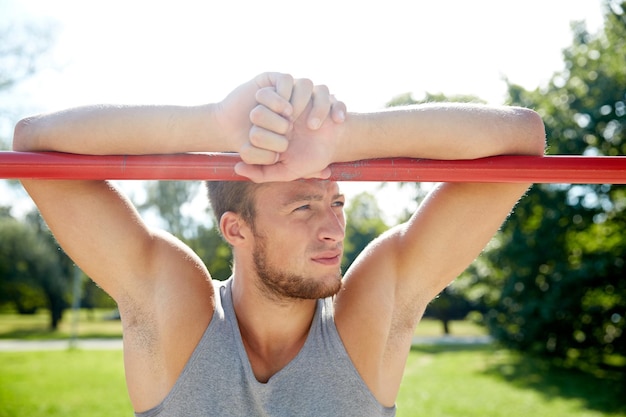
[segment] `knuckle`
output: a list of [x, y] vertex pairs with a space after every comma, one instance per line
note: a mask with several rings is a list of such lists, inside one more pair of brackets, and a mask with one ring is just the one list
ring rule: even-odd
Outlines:
[[272, 87], [265, 87], [258, 90], [257, 90], [255, 94], [255, 98], [257, 102], [263, 102], [267, 100], [269, 94], [268, 94], [270, 90], [274, 91], [275, 89]]
[[263, 123], [265, 111], [265, 107], [261, 105], [258, 105], [250, 111], [249, 118], [250, 122], [254, 124], [258, 124]]
[[305, 78], [300, 78], [302, 79], [298, 79], [298, 82], [302, 84], [304, 86], [309, 86], [312, 88], [314, 84], [313, 83], [311, 79]]
[[251, 154], [251, 146], [247, 145], [241, 148], [239, 152], [239, 155], [241, 159], [244, 163], [249, 164], [253, 163], [253, 158]]
[[256, 127], [258, 126], [252, 126], [249, 132], [249, 139], [251, 144], [257, 147], [259, 147], [263, 144], [264, 131], [263, 129]]
[[273, 163], [276, 157], [274, 152], [259, 149], [251, 145], [247, 145], [240, 150], [239, 156], [243, 162], [249, 165], [268, 165]]
[[318, 95], [319, 94], [329, 95], [329, 89], [326, 85], [322, 84], [315, 86], [315, 91]]
[[288, 83], [293, 84], [294, 81], [293, 76], [287, 73], [279, 73], [279, 77], [280, 77], [282, 81]]
[[289, 143], [287, 139], [285, 138], [280, 138], [280, 140], [278, 140], [275, 147], [275, 151], [279, 153], [283, 153], [283, 152], [287, 151]]

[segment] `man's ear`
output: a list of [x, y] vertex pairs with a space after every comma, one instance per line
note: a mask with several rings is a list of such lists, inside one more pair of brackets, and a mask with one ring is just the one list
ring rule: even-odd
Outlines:
[[228, 211], [223, 214], [220, 219], [220, 230], [225, 240], [233, 247], [239, 246], [247, 241], [249, 236], [249, 226], [238, 214]]

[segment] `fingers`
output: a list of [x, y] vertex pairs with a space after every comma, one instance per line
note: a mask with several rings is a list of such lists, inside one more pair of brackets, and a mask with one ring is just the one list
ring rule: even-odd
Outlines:
[[251, 165], [244, 162], [240, 162], [235, 165], [234, 169], [236, 174], [248, 178], [255, 183], [274, 182], [280, 182], [291, 181], [299, 179], [328, 179], [331, 175], [331, 169], [328, 167], [318, 172], [316, 172], [303, 176], [299, 175], [294, 171], [290, 170], [289, 167], [281, 163], [270, 165]]
[[273, 87], [266, 87], [258, 90], [255, 96], [257, 103], [269, 109], [275, 113], [282, 115], [287, 118], [290, 118], [294, 112], [293, 106], [290, 102], [290, 96], [284, 97], [279, 93], [277, 89]]
[[288, 74], [278, 74], [275, 78], [275, 89], [279, 96], [286, 100], [290, 100], [294, 86], [294, 80], [292, 76]]
[[245, 164], [249, 166], [254, 166], [271, 165], [276, 163], [280, 157], [280, 153], [268, 150], [253, 146], [253, 145], [249, 143], [242, 146], [239, 152], [240, 157]]
[[249, 145], [256, 148], [275, 153], [281, 153], [286, 151], [289, 144], [288, 140], [284, 135], [256, 126], [252, 126], [249, 135]]
[[331, 116], [332, 120], [336, 123], [344, 123], [346, 116], [346, 112], [347, 110], [344, 102], [336, 100], [332, 95], [333, 100], [333, 104], [331, 106]]
[[330, 116], [335, 123], [342, 123], [345, 119], [346, 107], [344, 103], [339, 101], [331, 94], [325, 85], [319, 85], [314, 87], [311, 100], [312, 106], [307, 121], [307, 125], [310, 129], [315, 130], [319, 129], [327, 118]]
[[304, 111], [307, 107], [313, 96], [314, 90], [314, 85], [312, 81], [308, 79], [298, 79], [294, 81], [294, 85], [290, 101], [293, 108], [293, 120], [297, 119]]
[[[314, 91], [314, 84], [308, 79], [298, 79], [294, 81], [292, 85], [286, 85], [289, 79], [281, 78], [282, 85], [278, 84], [271, 86], [261, 88], [257, 91], [256, 96], [257, 102], [275, 112], [288, 118], [297, 119], [304, 111], [309, 103], [312, 99]], [[327, 97], [322, 94], [319, 101], [328, 101]]]
[[260, 104], [251, 111], [249, 117], [250, 121], [253, 125], [253, 128], [270, 131], [280, 135], [284, 135], [287, 134], [291, 126], [291, 122], [278, 114], [272, 109]]
[[[345, 120], [346, 106], [332, 95], [324, 84], [315, 86], [309, 79], [294, 79], [289, 75], [277, 73], [264, 73], [255, 79], [257, 90], [255, 94], [257, 105], [249, 112], [250, 128], [247, 141], [239, 151], [243, 162], [237, 166], [238, 173], [258, 182], [271, 181], [285, 181], [301, 178], [328, 178], [331, 172], [327, 169], [319, 171], [319, 165], [310, 171], [294, 162], [301, 161], [302, 156], [285, 156], [293, 145], [290, 141], [302, 141], [310, 135], [310, 130], [317, 130], [326, 123], [341, 123]], [[312, 144], [318, 143], [316, 137]]]
[[[250, 120], [252, 124], [248, 137], [249, 141], [240, 152], [244, 161], [250, 164], [272, 164], [278, 161], [279, 154], [287, 150], [288, 144], [288, 140], [286, 136], [291, 126], [289, 121], [271, 109], [263, 105], [257, 105], [250, 113]], [[277, 97], [270, 92], [269, 97]], [[270, 106], [273, 104], [264, 101]]]
[[257, 102], [266, 106], [279, 114], [289, 117], [293, 112], [293, 108], [290, 102], [294, 85], [294, 80], [292, 76], [288, 74], [270, 72], [258, 75], [254, 80], [258, 88], [256, 95]]
[[[341, 123], [345, 120], [346, 106], [329, 93], [328, 87], [324, 85], [314, 85], [311, 80], [303, 78], [294, 80], [290, 75], [279, 73], [265, 73], [258, 76], [255, 80], [259, 88], [256, 94], [256, 99], [259, 104], [282, 116], [291, 121], [295, 120], [309, 108], [310, 108], [307, 118], [307, 126], [313, 130], [317, 130], [329, 116], [336, 123]], [[260, 126], [273, 131], [273, 126]]]
[[287, 100], [290, 98], [294, 83], [293, 77], [288, 74], [273, 72], [268, 72], [257, 75], [254, 80], [260, 90], [267, 87], [272, 87], [277, 91], [279, 95]]
[[250, 165], [243, 162], [240, 162], [235, 165], [234, 169], [236, 174], [241, 176], [246, 177], [256, 183], [268, 182], [270, 181], [265, 180], [266, 176], [263, 170], [263, 166], [254, 165]]
[[325, 85], [319, 85], [314, 88], [311, 99], [312, 106], [307, 119], [307, 126], [313, 130], [317, 130], [322, 124], [328, 115], [331, 107], [330, 96], [328, 89]]

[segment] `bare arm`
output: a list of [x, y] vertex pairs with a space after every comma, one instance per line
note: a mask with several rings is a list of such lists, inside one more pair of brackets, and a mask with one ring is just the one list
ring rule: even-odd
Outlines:
[[[274, 181], [286, 181], [309, 176], [335, 162], [344, 162], [365, 159], [391, 157], [408, 157], [438, 159], [467, 159], [506, 154], [543, 154], [543, 123], [536, 113], [528, 109], [516, 107], [494, 107], [465, 104], [442, 103], [413, 106], [398, 107], [387, 110], [369, 113], [348, 113], [345, 123], [336, 125], [326, 123], [317, 131], [310, 130], [302, 123], [296, 125], [289, 135], [291, 141], [278, 164], [263, 166], [246, 166], [242, 164], [237, 167], [238, 172], [257, 182]], [[269, 120], [258, 120], [258, 124], [270, 131], [277, 127]]]
[[400, 156], [439, 159], [470, 159], [494, 155], [509, 154], [542, 154], [544, 146], [543, 123], [536, 113], [528, 109], [516, 107], [494, 107], [466, 104], [442, 103], [396, 108], [374, 113], [354, 114], [342, 128], [343, 135], [337, 142], [333, 162], [372, 158]]
[[[407, 223], [397, 226], [373, 242], [361, 255], [346, 274], [343, 291], [336, 297], [336, 322], [343, 341], [355, 365], [374, 394], [383, 404], [390, 405], [395, 402], [414, 328], [429, 302], [471, 263], [492, 237], [529, 184], [472, 184], [450, 183], [437, 186]], [[543, 155], [545, 135], [542, 121], [535, 112], [524, 108], [452, 104], [431, 104], [370, 113], [349, 113], [344, 125], [334, 126], [326, 124], [317, 132], [312, 132], [301, 126], [295, 130], [295, 135], [282, 161], [273, 166], [241, 166], [239, 170], [257, 181], [286, 178], [299, 173], [294, 168], [309, 165], [308, 169], [316, 171], [330, 163], [382, 157], [408, 157], [442, 159], [469, 159], [503, 154]]]
[[[475, 259], [501, 225], [517, 201], [527, 188], [528, 184], [477, 184], [448, 183], [437, 185], [407, 223], [395, 227], [368, 247], [346, 275], [345, 291], [337, 301], [338, 326], [347, 343], [354, 347], [350, 354], [366, 368], [379, 388], [380, 398], [390, 403], [395, 401], [414, 329], [429, 302]], [[355, 117], [355, 127], [346, 126], [345, 145], [336, 153], [335, 160], [395, 156], [418, 157], [440, 159], [467, 159], [504, 154], [541, 155], [544, 148], [543, 124], [537, 114], [527, 109], [455, 105], [430, 105], [408, 109]], [[369, 317], [370, 330], [375, 327], [380, 337], [374, 343], [361, 343], [368, 330], [363, 327], [363, 317]]]
[[[536, 113], [527, 109], [515, 107], [490, 107], [478, 105], [448, 104], [433, 104], [368, 114], [357, 114], [347, 120], [345, 126], [341, 126], [342, 134], [336, 140], [333, 161], [347, 161], [358, 159], [399, 156], [440, 159], [470, 159], [496, 155], [543, 155], [545, 136], [542, 121]], [[384, 258], [391, 259], [403, 294], [419, 293], [427, 302], [437, 294], [473, 260], [496, 231], [529, 184], [438, 184], [409, 222], [398, 227], [383, 238], [394, 252]], [[423, 274], [423, 279], [403, 278]]]
[[[25, 151], [53, 151], [87, 154], [131, 154], [201, 152], [239, 152], [249, 163], [262, 164], [268, 159], [273, 162], [275, 158], [274, 151], [279, 152], [288, 146], [285, 135], [291, 127], [292, 122], [302, 113], [312, 96], [316, 94], [308, 120], [325, 120], [332, 105], [341, 110], [342, 103], [331, 101], [324, 86], [315, 86], [307, 79], [294, 80], [290, 75], [275, 73], [263, 73], [237, 88], [220, 102], [195, 106], [174, 106], [166, 105], [144, 106], [127, 106], [101, 105], [80, 107], [27, 118], [17, 123], [14, 140], [14, 149]], [[253, 124], [251, 113], [257, 106], [257, 95], [264, 98], [272, 110], [267, 112], [273, 123], [275, 132], [270, 140], [258, 144], [256, 150], [249, 140]]]
[[[106, 181], [70, 181], [24, 180], [23, 185], [31, 196], [62, 247], [83, 270], [118, 302], [124, 330], [126, 373], [133, 407], [139, 412], [157, 404], [170, 389], [211, 318], [214, 305], [209, 273], [198, 257], [186, 245], [164, 232], [148, 228], [128, 199]], [[324, 89], [319, 90], [306, 80], [296, 80], [284, 74], [267, 73], [259, 76], [237, 88], [221, 102], [197, 106], [95, 106], [78, 108], [24, 119], [16, 126], [13, 149], [20, 151], [56, 151], [86, 154], [137, 154], [203, 151], [239, 151], [244, 159], [255, 164], [273, 163], [287, 145], [286, 135], [293, 126], [293, 121], [308, 106], [313, 110], [306, 115], [324, 121], [334, 103]], [[272, 110], [268, 116], [278, 127], [271, 137], [254, 138], [252, 116], [257, 105], [257, 94], [271, 103]]]
[[[264, 73], [238, 87], [221, 102], [196, 106], [115, 106], [107, 105], [82, 107], [31, 117], [20, 121], [16, 127], [13, 148], [19, 151], [55, 151], [85, 154], [137, 154], [205, 151], [222, 152], [240, 152], [245, 160], [257, 164], [273, 163], [277, 154], [287, 147], [287, 139], [284, 135], [292, 128], [293, 120], [299, 116], [315, 95], [308, 118], [323, 121], [329, 113], [331, 102], [326, 90], [320, 90], [307, 80], [295, 80], [287, 74]], [[28, 180], [23, 182], [57, 237], [71, 256], [81, 260], [80, 266], [115, 298], [120, 287], [136, 281], [109, 271], [111, 262], [102, 260], [122, 258], [130, 265], [114, 267], [129, 272], [140, 263], [136, 259], [149, 259], [144, 252], [160, 239], [145, 227], [130, 203], [107, 183], [71, 181], [61, 182]], [[257, 95], [265, 98], [272, 108], [269, 116], [276, 125], [276, 131], [268, 141], [251, 141], [253, 111], [257, 106]], [[129, 257], [117, 257], [115, 253], [136, 255]], [[91, 247], [86, 244], [97, 240]]]

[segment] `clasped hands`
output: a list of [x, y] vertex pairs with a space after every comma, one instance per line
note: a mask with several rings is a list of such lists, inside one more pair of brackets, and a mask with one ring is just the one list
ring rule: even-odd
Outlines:
[[276, 73], [263, 73], [237, 88], [218, 104], [222, 130], [228, 135], [233, 146], [243, 160], [235, 166], [236, 173], [249, 178], [255, 182], [288, 181], [303, 178], [328, 178], [331, 172], [329, 166], [333, 161], [335, 145], [346, 114], [345, 104], [335, 99], [324, 85], [315, 86], [309, 79], [295, 79], [288, 74]]

